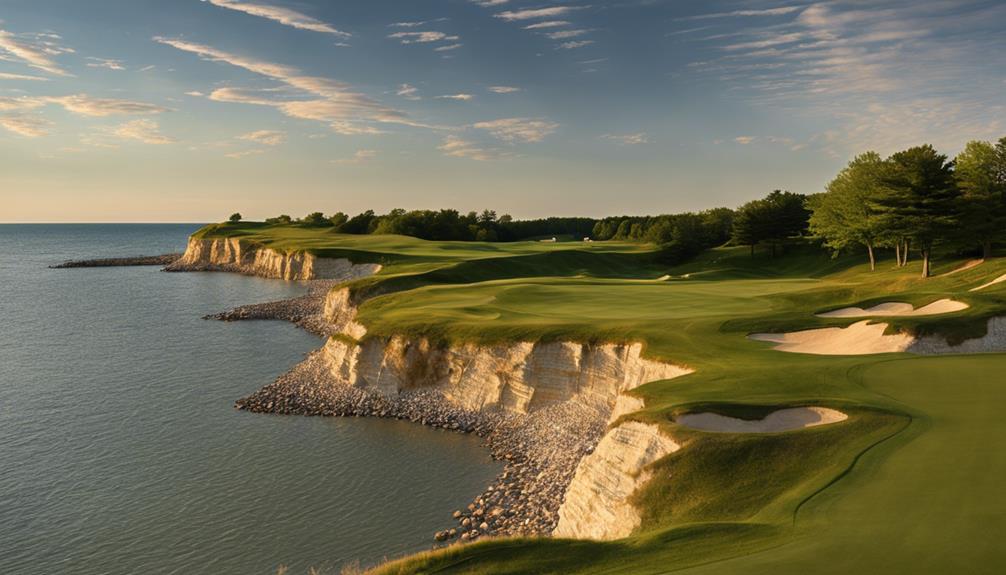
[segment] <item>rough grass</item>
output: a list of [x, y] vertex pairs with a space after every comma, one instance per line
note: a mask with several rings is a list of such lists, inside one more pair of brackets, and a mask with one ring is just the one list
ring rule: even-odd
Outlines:
[[[1005, 260], [994, 260], [953, 275], [921, 280], [917, 261], [900, 270], [884, 259], [873, 273], [857, 258], [830, 258], [814, 246], [794, 246], [780, 258], [750, 257], [746, 248], [710, 250], [689, 264], [669, 269], [658, 264], [652, 247], [629, 244], [495, 244], [428, 242], [394, 236], [342, 236], [320, 229], [241, 227], [212, 230], [280, 249], [305, 249], [327, 254], [351, 253], [387, 264], [381, 274], [351, 285], [370, 338], [406, 334], [440, 343], [562, 340], [644, 342], [646, 356], [695, 368], [697, 373], [636, 389], [648, 407], [629, 418], [655, 423], [684, 446], [650, 468], [654, 478], [635, 496], [644, 524], [630, 539], [606, 543], [544, 539], [487, 541], [413, 556], [378, 568], [376, 573], [746, 573], [1001, 572], [1006, 566], [1001, 539], [1006, 511], [998, 486], [1006, 479], [1006, 456], [998, 447], [1006, 437], [1006, 421], [998, 411], [1006, 402], [1006, 355], [925, 358], [899, 354], [853, 357], [777, 353], [767, 344], [746, 340], [747, 333], [848, 325], [861, 320], [816, 318], [815, 312], [901, 300], [919, 306], [947, 297], [968, 303], [970, 309], [943, 316], [883, 319], [895, 330], [940, 334], [953, 341], [983, 335], [988, 318], [1006, 314], [1006, 282], [977, 293], [968, 290], [1006, 272]], [[787, 433], [748, 435], [705, 433], [676, 426], [676, 413], [710, 410], [751, 419], [785, 406], [824, 405], [848, 412], [846, 422]], [[944, 258], [936, 266], [937, 275], [955, 269], [964, 259]]]

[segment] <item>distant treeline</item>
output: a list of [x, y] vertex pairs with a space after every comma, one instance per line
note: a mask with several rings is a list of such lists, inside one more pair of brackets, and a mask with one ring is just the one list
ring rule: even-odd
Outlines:
[[[826, 188], [826, 192], [809, 196], [778, 190], [735, 209], [717, 208], [700, 212], [649, 216], [622, 216], [601, 218], [566, 217], [520, 220], [488, 210], [463, 214], [456, 210], [394, 210], [381, 216], [370, 210], [351, 217], [341, 211], [328, 217], [319, 211], [297, 219], [285, 215], [265, 220], [269, 223], [333, 228], [335, 232], [351, 234], [400, 234], [428, 240], [505, 242], [565, 236], [577, 239], [635, 241], [657, 244], [667, 262], [679, 262], [709, 248], [726, 244], [750, 246], [753, 255], [757, 246], [766, 246], [774, 255], [789, 242], [803, 238], [814, 238], [835, 251], [863, 248], [874, 266], [876, 248], [894, 248], [898, 265], [905, 265], [913, 248], [923, 257], [923, 274], [928, 277], [933, 247], [942, 244], [957, 250], [980, 247], [984, 257], [990, 257], [993, 243], [1006, 240], [1006, 137], [996, 143], [972, 141], [954, 161], [928, 145], [918, 146], [883, 159], [872, 151], [857, 156]], [[231, 221], [240, 221], [240, 214], [233, 214]]]
[[[722, 245], [730, 240], [735, 214], [730, 208], [719, 208], [701, 212], [652, 216], [622, 216], [599, 219], [584, 217], [552, 217], [540, 219], [517, 220], [506, 214], [499, 216], [493, 209], [463, 214], [453, 209], [407, 211], [399, 208], [381, 216], [371, 210], [352, 216], [339, 212], [329, 216], [317, 211], [297, 220], [285, 214], [265, 221], [270, 224], [293, 224], [308, 227], [329, 227], [338, 233], [355, 234], [399, 234], [428, 240], [505, 242], [556, 237], [570, 237], [576, 240], [586, 239], [600, 241], [613, 240], [647, 242], [662, 246], [667, 257], [677, 261], [711, 247]], [[240, 221], [240, 214], [233, 214], [231, 221]]]

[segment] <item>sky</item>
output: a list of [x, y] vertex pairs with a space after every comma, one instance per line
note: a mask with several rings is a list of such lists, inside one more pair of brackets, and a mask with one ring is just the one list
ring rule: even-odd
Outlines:
[[0, 222], [220, 221], [236, 210], [249, 219], [291, 214], [454, 208], [463, 211], [489, 209], [515, 216], [657, 214], [737, 205], [777, 189], [816, 194], [853, 155], [870, 149], [886, 154], [927, 142], [952, 156], [969, 140], [1006, 137], [1006, 2], [996, 0], [675, 1], [671, 0], [0, 0]]

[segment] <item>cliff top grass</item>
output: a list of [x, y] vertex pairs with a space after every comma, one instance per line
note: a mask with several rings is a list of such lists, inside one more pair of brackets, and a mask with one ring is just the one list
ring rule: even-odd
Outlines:
[[[646, 409], [626, 417], [658, 425], [684, 447], [650, 467], [652, 478], [634, 497], [644, 523], [629, 539], [606, 543], [549, 539], [493, 540], [416, 555], [378, 568], [376, 573], [737, 573], [998, 572], [1006, 565], [1006, 552], [994, 534], [1006, 532], [1006, 502], [998, 491], [1006, 472], [1006, 455], [995, 446], [1006, 440], [1006, 388], [996, 375], [1006, 372], [1006, 355], [934, 357], [908, 355], [826, 356], [783, 353], [745, 337], [750, 333], [847, 326], [861, 319], [821, 318], [814, 314], [844, 307], [903, 301], [918, 307], [946, 297], [969, 304], [968, 309], [940, 316], [879, 318], [893, 329], [940, 335], [954, 341], [984, 335], [988, 318], [1006, 315], [1006, 282], [975, 293], [968, 290], [1006, 273], [1006, 259], [993, 259], [959, 273], [940, 276], [965, 264], [963, 258], [938, 259], [934, 278], [922, 280], [918, 261], [902, 269], [883, 259], [874, 273], [857, 257], [831, 258], [815, 246], [792, 246], [778, 258], [740, 248], [716, 248], [677, 268], [660, 265], [654, 246], [634, 244], [452, 244], [389, 236], [342, 236], [318, 230], [263, 230], [241, 230], [257, 242], [286, 249], [317, 249], [321, 253], [363, 252], [388, 258], [382, 274], [351, 284], [368, 337], [413, 336], [447, 343], [561, 340], [589, 342], [643, 342], [647, 357], [692, 367], [693, 374], [644, 386], [633, 392], [646, 400]], [[676, 414], [705, 411], [755, 418], [777, 408], [805, 405], [832, 407], [850, 415], [843, 423], [777, 434], [720, 434], [690, 430], [675, 423]]]

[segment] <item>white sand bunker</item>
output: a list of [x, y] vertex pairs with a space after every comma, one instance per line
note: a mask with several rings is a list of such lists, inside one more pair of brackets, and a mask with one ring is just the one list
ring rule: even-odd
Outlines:
[[844, 328], [835, 327], [800, 331], [780, 334], [751, 334], [749, 338], [758, 341], [764, 341], [778, 344], [774, 349], [787, 352], [821, 355], [861, 355], [904, 352], [915, 342], [915, 338], [909, 334], [901, 333], [890, 335], [884, 334], [889, 324], [883, 323], [871, 324], [868, 319]]
[[681, 415], [676, 418], [676, 422], [687, 427], [703, 431], [734, 433], [770, 433], [787, 431], [835, 423], [846, 420], [848, 416], [844, 413], [833, 409], [820, 407], [801, 407], [778, 410], [759, 420], [744, 420], [709, 412]]
[[881, 316], [921, 316], [936, 315], [956, 312], [969, 308], [968, 304], [948, 299], [942, 299], [916, 309], [911, 304], [896, 302], [884, 303], [868, 308], [850, 307], [823, 313], [815, 314], [819, 317], [830, 318], [847, 318]]
[[1001, 283], [1006, 282], [1006, 274], [1005, 274], [989, 282], [978, 287], [974, 288], [968, 291], [974, 292], [979, 291], [997, 284]]

